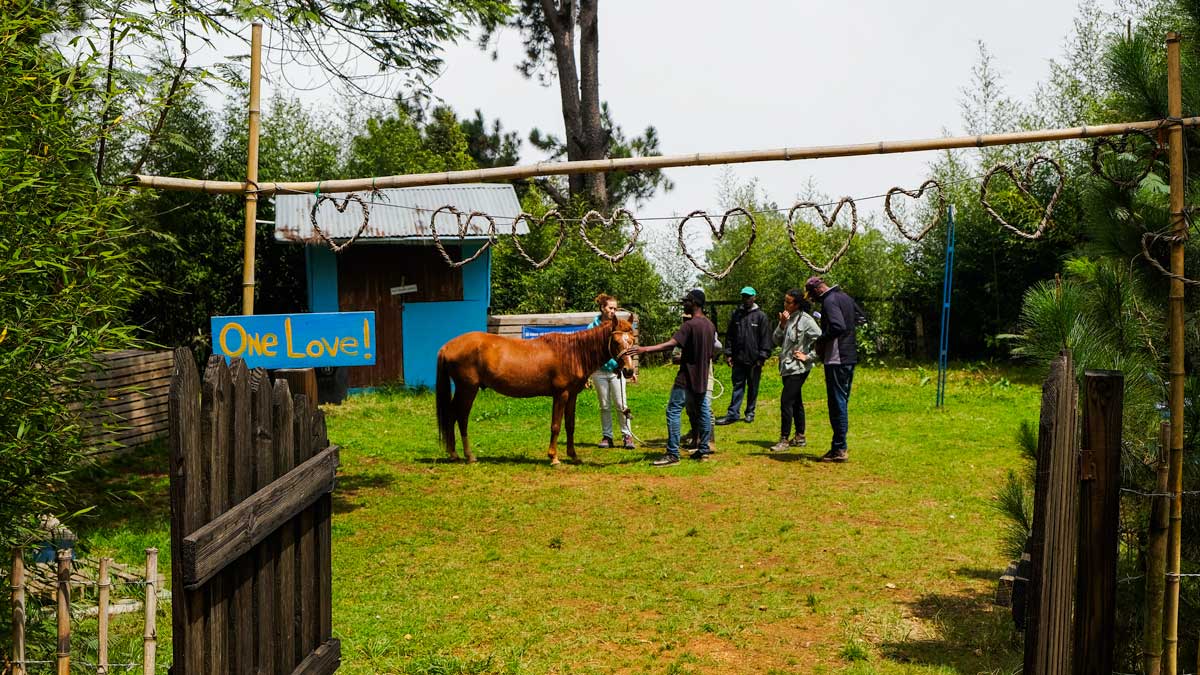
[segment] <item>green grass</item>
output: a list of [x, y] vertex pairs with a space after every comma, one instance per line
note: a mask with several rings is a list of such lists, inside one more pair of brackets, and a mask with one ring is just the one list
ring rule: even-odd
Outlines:
[[[777, 455], [766, 451], [778, 438], [778, 376], [765, 373], [756, 423], [718, 427], [715, 460], [656, 470], [648, 465], [666, 441], [663, 411], [674, 369], [649, 367], [629, 390], [635, 433], [648, 444], [636, 451], [596, 449], [600, 418], [592, 391], [579, 397], [580, 464], [551, 468], [546, 457], [550, 404], [547, 399], [516, 400], [484, 391], [471, 414], [476, 465], [449, 463], [437, 442], [432, 393], [389, 392], [363, 395], [327, 409], [330, 439], [343, 447], [334, 521], [334, 630], [343, 641], [343, 673], [1009, 673], [1019, 668], [1020, 646], [1006, 610], [988, 604], [1005, 561], [997, 551], [1002, 526], [992, 499], [1007, 470], [1020, 462], [1013, 436], [1020, 420], [1037, 418], [1038, 386], [1029, 373], [976, 367], [951, 371], [945, 410], [934, 409], [934, 384], [925, 368], [859, 368], [851, 402], [850, 462], [841, 466], [816, 463], [830, 442], [822, 375], [816, 373], [805, 386], [809, 447]], [[138, 559], [148, 542], [167, 552], [165, 500], [155, 496], [104, 507], [86, 534], [95, 548]], [[158, 456], [97, 480], [96, 484], [166, 490]], [[728, 384], [727, 367], [717, 373]]]

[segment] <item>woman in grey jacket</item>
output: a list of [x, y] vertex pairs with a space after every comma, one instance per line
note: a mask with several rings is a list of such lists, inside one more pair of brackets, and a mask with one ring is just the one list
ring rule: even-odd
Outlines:
[[[809, 312], [811, 307], [799, 289], [791, 289], [784, 296], [784, 311], [779, 313], [779, 323], [773, 334], [774, 344], [781, 347], [779, 359], [779, 368], [783, 383], [781, 399], [781, 431], [779, 443], [769, 449], [774, 453], [806, 445], [805, 431], [806, 427], [802, 395], [802, 388], [815, 361], [814, 346], [821, 333], [820, 327]], [[789, 436], [794, 423], [795, 433], [789, 442]]]

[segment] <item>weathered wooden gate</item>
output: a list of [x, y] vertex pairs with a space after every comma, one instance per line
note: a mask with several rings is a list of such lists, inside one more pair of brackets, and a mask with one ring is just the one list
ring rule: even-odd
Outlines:
[[210, 358], [201, 383], [187, 349], [177, 350], [170, 394], [173, 675], [333, 673], [340, 665], [340, 643], [332, 637], [331, 586], [331, 497], [338, 460], [338, 448], [329, 444], [323, 416], [303, 395], [292, 396], [285, 380], [272, 383], [264, 370], [249, 371], [239, 358], [227, 367], [222, 357]]

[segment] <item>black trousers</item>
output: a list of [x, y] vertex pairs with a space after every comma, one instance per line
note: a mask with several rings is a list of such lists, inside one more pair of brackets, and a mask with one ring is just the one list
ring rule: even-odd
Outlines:
[[811, 370], [803, 373], [783, 376], [783, 388], [781, 396], [781, 438], [789, 438], [793, 422], [796, 434], [803, 435], [806, 429], [805, 413], [802, 396], [802, 388]]

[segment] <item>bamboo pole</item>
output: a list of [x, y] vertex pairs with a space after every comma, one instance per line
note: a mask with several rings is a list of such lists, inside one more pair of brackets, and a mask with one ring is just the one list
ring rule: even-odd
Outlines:
[[258, 192], [255, 188], [258, 178], [259, 136], [262, 23], [253, 23], [252, 28], [250, 85], [248, 126], [247, 180], [243, 187], [245, 202], [242, 314], [251, 316], [254, 312], [255, 274], [255, 257], [257, 208]]
[[154, 675], [155, 671], [157, 639], [156, 623], [157, 603], [157, 584], [158, 552], [157, 548], [147, 548], [146, 553], [145, 594], [144, 608], [145, 616], [143, 666], [143, 675]]
[[[1183, 317], [1184, 286], [1181, 278], [1171, 278], [1169, 296], [1169, 327], [1170, 347], [1169, 370], [1169, 400], [1171, 431], [1169, 482], [1172, 495], [1166, 578], [1164, 671], [1167, 675], [1176, 675], [1177, 671], [1181, 547], [1183, 441], [1184, 348]], [[1187, 233], [1184, 215], [1184, 179], [1183, 128], [1176, 125], [1169, 128], [1170, 215], [1172, 220], [1171, 269], [1174, 275], [1184, 274], [1183, 236]], [[1168, 95], [1168, 116], [1180, 117], [1182, 113], [1181, 76], [1179, 34], [1171, 31], [1167, 36]]]
[[100, 558], [99, 564], [98, 579], [98, 652], [97, 675], [107, 675], [109, 670], [108, 651], [109, 605], [111, 584], [110, 582], [109, 569], [111, 558]]
[[70, 577], [71, 553], [67, 550], [57, 550], [57, 557], [57, 666], [57, 675], [70, 675], [70, 646], [71, 628], [70, 605]]
[[25, 569], [22, 550], [18, 548], [13, 551], [12, 581], [12, 626], [13, 634], [12, 657], [14, 664], [13, 675], [22, 675], [26, 672], [25, 662]]
[[[462, 171], [323, 181], [291, 182], [267, 182], [258, 184], [257, 194], [274, 194], [278, 192], [314, 193], [319, 185], [322, 194], [361, 191], [373, 189], [514, 180], [538, 176], [647, 170], [680, 167], [888, 154], [1080, 139], [1119, 135], [1132, 130], [1156, 130], [1162, 126], [1163, 120], [1134, 122], [983, 135], [877, 142], [849, 145], [815, 146], [760, 150], [560, 162], [540, 162], [536, 164]], [[224, 194], [248, 193], [253, 185], [235, 181], [214, 181], [133, 174], [125, 180], [132, 187]], [[1185, 126], [1200, 126], [1200, 117], [1191, 117], [1180, 121]]]
[[1155, 494], [1162, 495], [1153, 498], [1150, 521], [1146, 573], [1146, 613], [1143, 640], [1143, 671], [1145, 675], [1160, 675], [1163, 646], [1163, 632], [1166, 556], [1169, 522], [1170, 501], [1166, 494], [1169, 487], [1169, 467], [1170, 425], [1164, 422], [1160, 430], [1159, 457], [1156, 467]]

